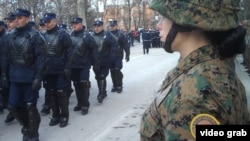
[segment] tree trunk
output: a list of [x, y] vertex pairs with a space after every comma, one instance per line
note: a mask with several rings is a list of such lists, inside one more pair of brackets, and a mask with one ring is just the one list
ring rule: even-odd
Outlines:
[[82, 18], [83, 19], [83, 23], [86, 27], [87, 30], [86, 20], [86, 16], [85, 9], [87, 2], [86, 4], [85, 0], [77, 0], [77, 6], [78, 16]]

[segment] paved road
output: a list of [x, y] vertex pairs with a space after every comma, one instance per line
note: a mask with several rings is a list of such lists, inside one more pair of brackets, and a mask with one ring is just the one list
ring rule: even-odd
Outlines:
[[[120, 94], [110, 92], [111, 86], [111, 80], [109, 75], [107, 87], [108, 89], [108, 96], [102, 104], [97, 103], [96, 97], [98, 92], [96, 83], [92, 70], [91, 73], [91, 78], [90, 78], [92, 86], [90, 90], [91, 95], [90, 98], [91, 106], [88, 115], [83, 116], [78, 112], [74, 112], [73, 109], [76, 103], [76, 97], [74, 92], [70, 99], [70, 114], [69, 125], [65, 128], [61, 128], [57, 126], [53, 127], [48, 126], [51, 115], [40, 117], [42, 118], [41, 125], [39, 130], [40, 134], [40, 141], [139, 141], [139, 134], [138, 134], [140, 119], [142, 113], [152, 100], [154, 93], [161, 83], [168, 71], [176, 65], [179, 54], [167, 54], [160, 48], [156, 48], [150, 49], [150, 53], [147, 55], [142, 55], [142, 46], [138, 43], [136, 46], [131, 48], [131, 59], [129, 63], [124, 62], [124, 66], [123, 70], [124, 74], [124, 91]], [[0, 141], [20, 141], [22, 137], [19, 124], [15, 121], [9, 124], [4, 124], [3, 122], [7, 112], [4, 112], [4, 114], [0, 115]], [[248, 101], [250, 101], [249, 76], [245, 73], [245, 69], [240, 64], [242, 60], [241, 56], [236, 58], [236, 70], [246, 87], [248, 95]], [[39, 111], [41, 108], [44, 97], [44, 92], [43, 88], [40, 92], [40, 97], [38, 103]]]

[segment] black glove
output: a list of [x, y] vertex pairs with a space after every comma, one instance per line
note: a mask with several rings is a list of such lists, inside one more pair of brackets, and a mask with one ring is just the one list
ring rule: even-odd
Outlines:
[[32, 89], [35, 90], [40, 90], [41, 88], [41, 80], [36, 78], [33, 82], [32, 85]]
[[71, 81], [71, 70], [69, 69], [64, 69], [64, 73], [66, 77], [67, 80], [70, 81]]
[[130, 55], [126, 55], [125, 59], [127, 63], [130, 59], [129, 56]]
[[6, 74], [2, 74], [2, 79], [1, 77], [2, 81], [2, 85], [7, 88], [9, 86], [9, 82], [7, 78]]

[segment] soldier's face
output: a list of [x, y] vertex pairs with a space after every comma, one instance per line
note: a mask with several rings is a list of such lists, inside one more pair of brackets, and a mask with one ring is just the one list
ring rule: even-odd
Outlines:
[[46, 30], [46, 26], [45, 25], [43, 26], [39, 26], [39, 30], [41, 31], [45, 31]]
[[160, 32], [160, 36], [159, 34], [160, 38], [160, 40], [163, 42], [167, 41], [166, 40], [166, 38], [168, 34], [170, 29], [171, 29], [172, 25], [172, 21], [169, 20], [169, 19], [162, 17], [161, 19], [157, 24], [157, 28], [158, 28]]
[[15, 19], [13, 20], [8, 20], [7, 23], [8, 30], [12, 30], [12, 29], [16, 28], [17, 24], [17, 20]]
[[57, 25], [56, 20], [57, 19], [51, 19], [50, 21], [46, 21], [45, 24], [46, 30], [50, 30], [56, 26]]
[[16, 27], [19, 28], [23, 27], [30, 22], [30, 18], [29, 17], [21, 16], [17, 16], [16, 19], [17, 19], [17, 23]]
[[81, 30], [83, 26], [82, 23], [72, 23], [73, 31], [77, 31]]
[[104, 31], [104, 26], [103, 25], [101, 26], [96, 26], [98, 25], [94, 26], [95, 33], [98, 33], [102, 31], [103, 29]]
[[110, 26], [110, 30], [113, 31], [118, 29], [118, 26], [116, 25], [112, 25], [114, 26]]

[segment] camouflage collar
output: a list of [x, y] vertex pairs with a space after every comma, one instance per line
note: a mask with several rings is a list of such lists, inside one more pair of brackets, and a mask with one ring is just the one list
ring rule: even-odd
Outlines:
[[172, 70], [169, 72], [162, 85], [158, 91], [158, 92], [162, 92], [165, 89], [177, 78], [182, 74], [186, 73], [192, 68], [196, 65], [206, 61], [214, 59], [219, 57], [218, 53], [216, 52], [212, 46], [206, 45], [192, 52], [185, 58], [179, 61], [178, 65]]

